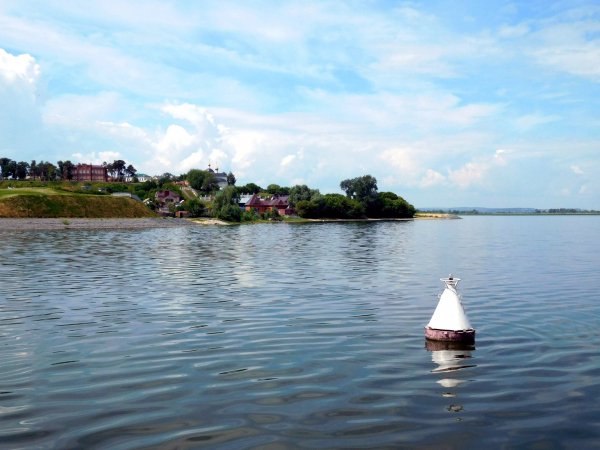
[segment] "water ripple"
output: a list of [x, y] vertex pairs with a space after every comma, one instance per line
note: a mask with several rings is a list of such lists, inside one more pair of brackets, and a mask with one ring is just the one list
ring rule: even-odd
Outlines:
[[[600, 265], [600, 220], [595, 217], [474, 217], [455, 222], [272, 224], [234, 227], [133, 230], [79, 230], [0, 233], [0, 448], [180, 449], [191, 448], [390, 448], [405, 447], [456, 448], [592, 448], [600, 444], [596, 405], [600, 399], [597, 270]], [[461, 277], [465, 305], [478, 334], [475, 346], [456, 346], [425, 342], [423, 332], [442, 287], [437, 279], [451, 272]]]

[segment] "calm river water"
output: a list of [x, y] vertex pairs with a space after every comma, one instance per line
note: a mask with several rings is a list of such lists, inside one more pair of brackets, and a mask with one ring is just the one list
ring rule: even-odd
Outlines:
[[[600, 217], [560, 217], [468, 217], [462, 220], [376, 223], [272, 224], [247, 226], [105, 231], [0, 232], [0, 448], [170, 449], [309, 448], [600, 448]], [[477, 336], [474, 348], [426, 345], [423, 326], [429, 321], [444, 285], [438, 279], [451, 273], [463, 280], [458, 287]]]

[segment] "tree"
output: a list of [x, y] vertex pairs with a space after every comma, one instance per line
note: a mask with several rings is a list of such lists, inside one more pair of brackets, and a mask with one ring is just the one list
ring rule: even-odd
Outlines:
[[20, 180], [25, 180], [27, 176], [29, 167], [30, 167], [28, 163], [23, 161], [22, 161], [18, 163], [17, 163], [16, 167], [15, 176]]
[[202, 186], [204, 181], [205, 174], [209, 172], [197, 169], [191, 169], [187, 174], [187, 180], [190, 187], [197, 190], [202, 190]]
[[377, 182], [376, 178], [369, 175], [365, 175], [360, 177], [345, 180], [340, 183], [340, 188], [345, 192], [347, 197], [362, 202], [368, 202], [377, 197]]
[[9, 174], [8, 171], [8, 167], [10, 164], [12, 160], [9, 158], [0, 158], [0, 177], [3, 178], [8, 178]]
[[137, 168], [136, 170], [133, 165], [129, 164], [125, 169], [125, 171], [130, 177], [134, 178], [137, 172]]
[[218, 181], [216, 175], [212, 172], [205, 172], [205, 176], [202, 185], [202, 191], [209, 192], [217, 191], [219, 190], [219, 186]]
[[275, 184], [271, 184], [267, 186], [267, 193], [272, 194], [279, 194], [281, 189], [281, 188], [279, 185]]
[[37, 165], [35, 160], [32, 160], [31, 164], [30, 165], [29, 172], [35, 182], [36, 177], [40, 175], [40, 170], [38, 165]]
[[380, 218], [406, 218], [413, 217], [415, 213], [415, 208], [401, 197], [391, 192], [380, 192], [375, 200], [370, 202], [367, 206], [367, 214], [369, 217]]
[[239, 194], [236, 188], [232, 186], [227, 186], [219, 193], [218, 193], [213, 201], [212, 210], [215, 217], [231, 221], [240, 221], [241, 219], [242, 211], [238, 204], [239, 200]]
[[299, 201], [309, 201], [316, 197], [320, 195], [319, 189], [311, 189], [306, 185], [296, 185], [290, 189], [288, 203], [292, 206], [296, 205]]
[[126, 162], [123, 160], [114, 160], [112, 164], [113, 170], [116, 175], [118, 180], [121, 181], [126, 170]]
[[303, 218], [317, 218], [319, 215], [319, 206], [315, 202], [303, 200], [298, 202], [295, 206], [299, 216]]
[[61, 179], [64, 180], [71, 180], [72, 178], [72, 170], [74, 166], [71, 161], [67, 160], [68, 161], [58, 161], [57, 163], [58, 169], [58, 173]]
[[228, 186], [235, 186], [236, 180], [236, 178], [232, 172], [229, 172], [228, 176], [227, 174], [227, 182]]
[[263, 190], [262, 188], [254, 183], [249, 183], [239, 189], [242, 193], [251, 194], [257, 194]]
[[191, 217], [200, 217], [205, 210], [206, 206], [203, 202], [195, 198], [190, 200], [186, 200], [183, 205], [183, 210], [190, 212]]

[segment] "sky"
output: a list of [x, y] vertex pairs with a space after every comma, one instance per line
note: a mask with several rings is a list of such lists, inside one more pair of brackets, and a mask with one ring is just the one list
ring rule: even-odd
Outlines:
[[145, 174], [179, 173], [209, 165], [235, 174], [239, 184], [306, 184], [323, 192], [339, 192], [340, 180], [368, 174], [377, 177], [379, 190], [396, 192], [417, 207], [473, 206], [600, 209], [600, 27], [600, 3], [579, 1], [354, 1], [123, 1], [0, 1], [0, 156], [20, 160], [66, 160], [99, 163], [122, 158]]

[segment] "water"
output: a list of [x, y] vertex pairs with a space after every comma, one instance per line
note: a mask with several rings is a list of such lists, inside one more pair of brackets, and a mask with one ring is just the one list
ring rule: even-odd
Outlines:
[[[284, 224], [202, 228], [101, 231], [0, 232], [0, 448], [120, 449], [257, 448], [591, 448], [600, 446], [600, 354], [599, 319], [600, 217], [468, 217], [463, 220], [392, 223]], [[432, 315], [448, 272], [463, 279], [458, 287], [477, 336], [475, 348], [426, 346], [423, 327]]]

